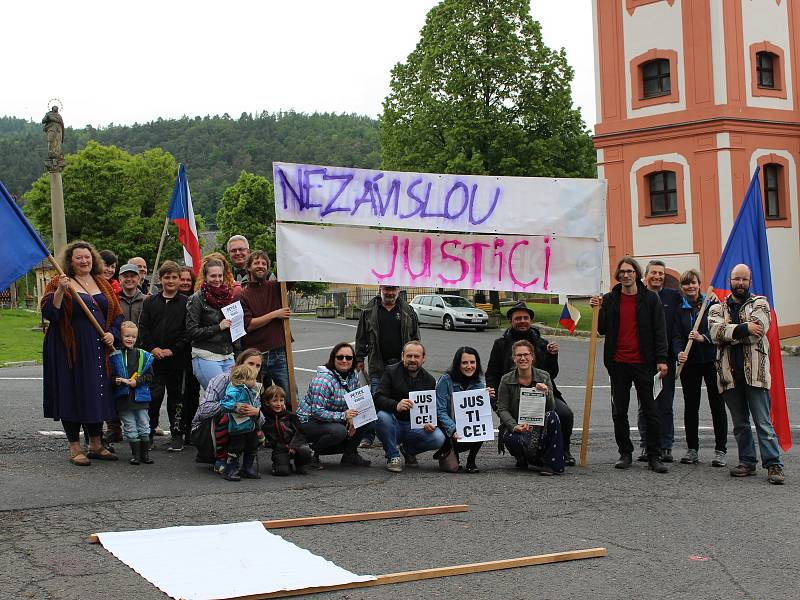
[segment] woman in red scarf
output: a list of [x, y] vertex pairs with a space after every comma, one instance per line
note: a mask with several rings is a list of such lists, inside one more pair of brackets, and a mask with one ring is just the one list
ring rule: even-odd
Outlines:
[[[101, 445], [102, 422], [116, 419], [107, 360], [108, 351], [119, 336], [122, 314], [117, 298], [108, 282], [102, 275], [104, 264], [94, 247], [87, 242], [77, 241], [68, 245], [59, 256], [59, 262], [65, 274], [50, 281], [45, 291], [41, 306], [43, 318], [50, 322], [43, 345], [43, 400], [44, 416], [62, 422], [69, 443], [71, 463], [87, 467], [90, 458], [105, 460], [118, 459]], [[105, 333], [101, 336], [80, 308], [73, 301], [72, 293], [79, 294]], [[79, 440], [80, 429], [83, 424], [89, 436], [89, 453], [84, 455]]]
[[230, 370], [234, 362], [234, 350], [230, 332], [231, 322], [225, 318], [221, 309], [235, 301], [232, 288], [225, 278], [225, 266], [224, 261], [214, 258], [203, 262], [200, 287], [189, 299], [187, 305], [186, 327], [192, 348], [192, 369], [201, 386], [205, 389], [212, 378], [219, 374]]

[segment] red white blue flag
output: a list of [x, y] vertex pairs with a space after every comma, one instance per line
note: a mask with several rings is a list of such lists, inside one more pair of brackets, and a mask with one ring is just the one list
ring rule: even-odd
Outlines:
[[5, 257], [0, 263], [0, 291], [5, 290], [39, 262], [51, 254], [3, 184], [0, 181], [0, 256]]
[[771, 322], [767, 334], [770, 352], [771, 400], [771, 418], [779, 443], [785, 452], [792, 447], [791, 429], [788, 416], [782, 357], [778, 329], [778, 322], [775, 311], [767, 237], [759, 176], [760, 168], [757, 168], [750, 183], [746, 196], [734, 224], [711, 282], [718, 297], [723, 301], [730, 293], [730, 273], [737, 264], [747, 264], [751, 270], [751, 293], [767, 297], [771, 310]]
[[185, 264], [193, 269], [194, 273], [198, 276], [201, 263], [201, 253], [193, 207], [184, 165], [180, 164], [178, 174], [173, 191], [168, 212], [168, 219], [175, 223], [178, 229], [179, 240], [183, 246]]
[[581, 317], [579, 310], [567, 302], [565, 302], [559, 319], [559, 323], [572, 334], [574, 331]]

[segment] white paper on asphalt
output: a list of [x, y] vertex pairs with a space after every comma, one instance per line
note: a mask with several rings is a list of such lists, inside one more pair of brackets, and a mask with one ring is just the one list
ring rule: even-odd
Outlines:
[[101, 544], [116, 557], [170, 597], [191, 600], [206, 600], [230, 598], [311, 587], [335, 585], [376, 579], [372, 576], [356, 575], [266, 530], [259, 521], [202, 526], [185, 526], [126, 532], [107, 532], [98, 534]]
[[353, 424], [356, 429], [363, 425], [377, 420], [377, 416], [370, 389], [370, 387], [365, 385], [345, 395], [345, 400], [349, 409], [358, 411], [358, 415], [353, 420]]
[[533, 426], [543, 426], [544, 424], [546, 401], [546, 393], [533, 388], [520, 388], [520, 392], [519, 409], [517, 422], [521, 425], [526, 424]]
[[242, 306], [239, 300], [226, 306], [221, 309], [225, 318], [231, 321], [230, 331], [232, 342], [234, 342], [244, 336], [246, 333], [244, 325], [244, 315]]
[[425, 425], [433, 425], [434, 427], [438, 425], [437, 413], [436, 394], [435, 390], [427, 390], [423, 391], [409, 392], [409, 399], [412, 403], [409, 416], [411, 429], [423, 429]]
[[460, 441], [468, 442], [485, 441], [493, 441], [494, 435], [492, 412], [488, 391], [484, 389], [453, 392], [453, 403], [457, 433]]

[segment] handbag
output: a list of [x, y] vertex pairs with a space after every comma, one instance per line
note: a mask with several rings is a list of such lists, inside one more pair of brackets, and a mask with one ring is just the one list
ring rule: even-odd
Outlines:
[[438, 459], [439, 465], [439, 470], [443, 472], [453, 473], [457, 472], [459, 467], [457, 454], [453, 448], [450, 438], [447, 438], [444, 445], [434, 454], [434, 458]]

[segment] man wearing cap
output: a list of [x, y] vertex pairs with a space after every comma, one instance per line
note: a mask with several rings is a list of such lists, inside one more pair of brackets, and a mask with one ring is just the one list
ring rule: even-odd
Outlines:
[[559, 372], [558, 356], [559, 350], [558, 344], [542, 338], [540, 331], [531, 325], [535, 314], [524, 302], [519, 302], [507, 310], [507, 317], [511, 326], [494, 342], [485, 374], [487, 387], [498, 389], [501, 377], [515, 368], [511, 352], [511, 348], [514, 343], [521, 340], [528, 340], [534, 347], [536, 368], [544, 370], [550, 375], [555, 399], [555, 411], [561, 423], [564, 448], [564, 457], [566, 466], [575, 466], [575, 461], [570, 452], [569, 448], [574, 419], [574, 414], [563, 398], [555, 383], [555, 379]]
[[140, 275], [139, 288], [143, 294], [147, 295], [149, 292], [150, 283], [147, 277], [148, 273], [148, 268], [145, 259], [137, 256], [129, 259], [128, 264], [136, 265], [139, 275]]
[[143, 307], [145, 297], [140, 288], [141, 279], [139, 267], [135, 264], [129, 263], [121, 267], [119, 273], [119, 281], [122, 288], [118, 296], [123, 315], [125, 321], [131, 321], [138, 326]]
[[[418, 319], [415, 312], [406, 301], [399, 296], [399, 287], [392, 285], [381, 285], [377, 296], [372, 299], [362, 311], [356, 333], [356, 368], [362, 371], [366, 358], [367, 364], [368, 379], [373, 397], [377, 394], [385, 367], [401, 362], [403, 346], [410, 341], [420, 340]], [[369, 447], [373, 444], [374, 437], [363, 440], [360, 447]]]

